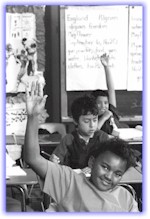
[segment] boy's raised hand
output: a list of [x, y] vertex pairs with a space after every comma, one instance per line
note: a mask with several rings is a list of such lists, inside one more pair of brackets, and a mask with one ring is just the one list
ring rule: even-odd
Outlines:
[[30, 87], [26, 86], [26, 106], [27, 114], [30, 115], [39, 115], [45, 107], [45, 106], [47, 95], [44, 95], [43, 97], [43, 85], [42, 85], [37, 82], [32, 82], [31, 88], [31, 92], [29, 92], [29, 88]]
[[104, 66], [109, 66], [109, 55], [107, 55], [106, 53], [104, 54], [100, 57], [101, 62], [103, 65]]

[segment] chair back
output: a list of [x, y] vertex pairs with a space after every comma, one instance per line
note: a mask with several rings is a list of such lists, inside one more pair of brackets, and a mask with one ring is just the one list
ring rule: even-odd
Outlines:
[[135, 190], [131, 185], [124, 183], [119, 185], [125, 188], [130, 192], [134, 199], [138, 202], [138, 198]]
[[60, 136], [63, 137], [66, 135], [66, 128], [64, 124], [60, 123], [42, 123], [44, 124], [40, 124], [39, 127], [39, 128], [47, 130], [48, 132], [52, 134], [56, 132], [57, 132], [62, 135]]

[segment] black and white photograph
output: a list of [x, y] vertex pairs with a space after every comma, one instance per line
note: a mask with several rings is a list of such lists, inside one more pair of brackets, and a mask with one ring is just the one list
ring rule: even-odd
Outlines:
[[17, 214], [28, 212], [32, 215], [42, 213], [41, 217], [47, 214], [51, 217], [63, 213], [97, 213], [101, 217], [101, 213], [113, 213], [117, 214], [130, 213], [137, 216], [143, 214], [147, 205], [145, 197], [145, 161], [144, 156], [146, 148], [143, 119], [144, 85], [145, 64], [144, 60], [145, 18], [146, 9], [144, 4], [137, 2], [112, 3], [108, 2], [90, 3], [60, 3], [54, 4], [42, 2], [31, 4], [5, 4], [4, 9], [5, 21], [4, 25], [5, 33], [4, 50], [5, 92], [5, 128], [4, 163], [5, 189], [3, 206], [5, 215], [13, 213]]

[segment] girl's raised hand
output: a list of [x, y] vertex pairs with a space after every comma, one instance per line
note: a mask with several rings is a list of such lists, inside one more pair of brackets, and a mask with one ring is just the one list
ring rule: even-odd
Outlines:
[[29, 87], [27, 84], [26, 89], [26, 106], [27, 114], [30, 115], [39, 115], [45, 107], [45, 106], [47, 95], [44, 95], [43, 97], [43, 85], [37, 82], [32, 82], [31, 88], [31, 92], [29, 91]]
[[104, 54], [100, 57], [101, 62], [103, 65], [104, 66], [109, 66], [109, 55], [107, 55], [106, 53]]

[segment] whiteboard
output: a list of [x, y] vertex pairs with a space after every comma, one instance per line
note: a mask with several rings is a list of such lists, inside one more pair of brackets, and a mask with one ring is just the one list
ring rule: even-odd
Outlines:
[[129, 67], [128, 71], [127, 84], [127, 90], [134, 90], [134, 91], [138, 90], [142, 90], [142, 68], [143, 70], [142, 62], [143, 64], [142, 56], [143, 58], [142, 51], [143, 46], [142, 43], [142, 34], [143, 36], [142, 27], [142, 16], [143, 8], [140, 6], [133, 7], [135, 6], [129, 8], [129, 17], [130, 15], [129, 24], [129, 54], [128, 59], [129, 57], [129, 62], [128, 67]]
[[100, 56], [106, 52], [110, 57], [110, 66], [115, 87], [116, 90], [142, 91], [142, 13], [143, 7], [141, 6], [114, 5], [112, 6], [71, 6], [65, 8], [65, 57], [66, 87], [66, 91], [76, 91], [102, 89], [107, 89], [105, 75], [103, 67], [100, 61]]
[[109, 53], [111, 70], [115, 85], [115, 89], [122, 90], [127, 88], [127, 73], [128, 29], [128, 6], [76, 6], [72, 7], [68, 7], [65, 11], [65, 20], [66, 52], [66, 91], [77, 90], [86, 90], [103, 89], [107, 89], [106, 84], [105, 76], [103, 67], [100, 61], [100, 56], [105, 52]]

